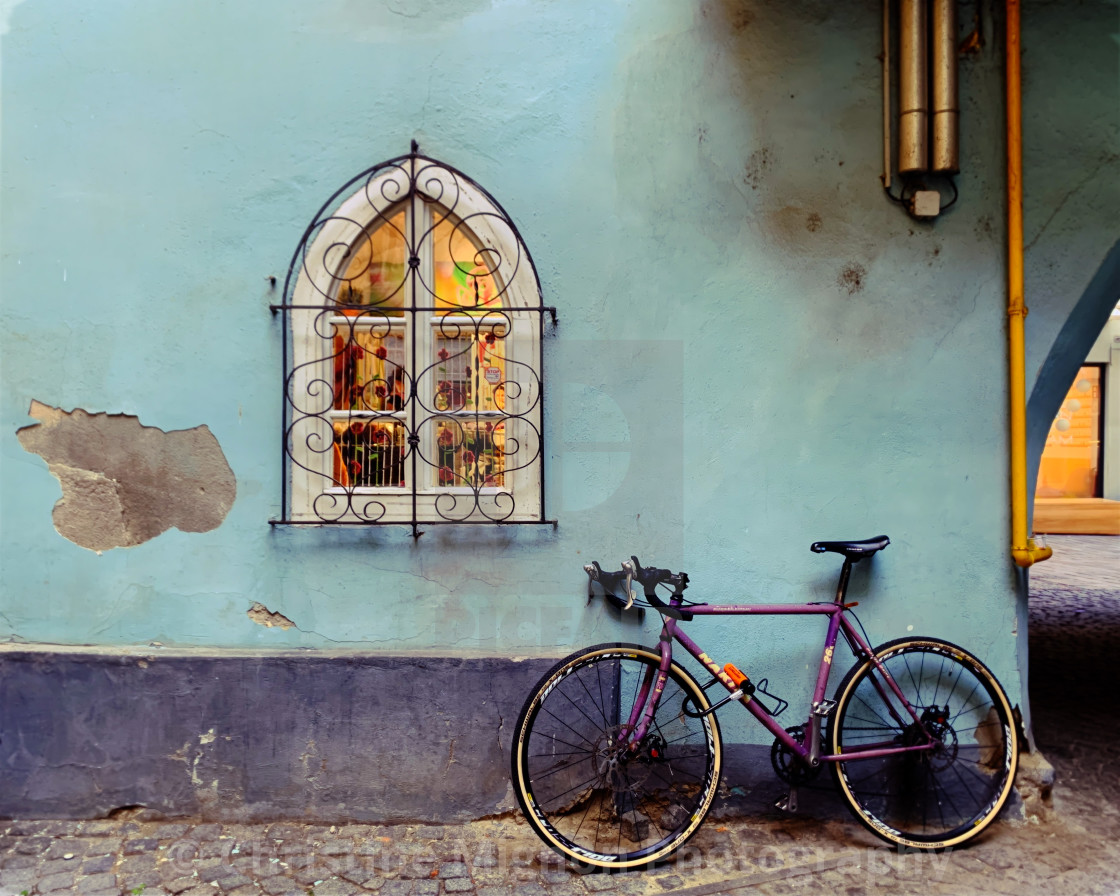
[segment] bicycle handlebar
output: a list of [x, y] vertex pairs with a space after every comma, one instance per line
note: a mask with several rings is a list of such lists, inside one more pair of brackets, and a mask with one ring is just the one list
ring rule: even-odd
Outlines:
[[675, 594], [681, 594], [688, 585], [688, 574], [683, 572], [674, 573], [667, 569], [651, 567], [642, 567], [637, 558], [633, 556], [628, 560], [622, 562], [620, 570], [612, 572], [604, 571], [596, 560], [584, 567], [589, 577], [590, 582], [599, 582], [610, 602], [621, 609], [629, 609], [635, 601], [635, 595], [632, 588], [632, 583], [635, 579], [641, 584], [646, 598], [650, 603], [659, 608], [667, 606], [656, 594], [655, 589], [660, 585], [672, 586]]

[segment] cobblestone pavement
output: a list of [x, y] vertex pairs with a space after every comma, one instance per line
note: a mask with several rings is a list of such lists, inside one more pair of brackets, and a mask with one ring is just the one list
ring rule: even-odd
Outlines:
[[1105, 896], [1120, 895], [1120, 714], [1110, 656], [1120, 645], [1120, 540], [1051, 537], [1056, 566], [1040, 565], [1032, 576], [1031, 685], [1037, 742], [1056, 768], [1054, 807], [1030, 815], [1017, 806], [966, 848], [938, 855], [892, 852], [844, 814], [833, 794], [817, 792], [800, 815], [786, 816], [766, 807], [777, 793], [757, 795], [757, 813], [746, 817], [710, 818], [672, 863], [656, 870], [615, 875], [582, 875], [545, 849], [517, 815], [453, 826], [387, 825], [222, 824], [148, 818], [142, 810], [123, 811], [110, 819], [87, 821], [0, 821], [0, 896], [101, 896], [346, 896], [373, 892], [379, 896], [611, 896], [822, 893], [851, 895], [871, 894]]

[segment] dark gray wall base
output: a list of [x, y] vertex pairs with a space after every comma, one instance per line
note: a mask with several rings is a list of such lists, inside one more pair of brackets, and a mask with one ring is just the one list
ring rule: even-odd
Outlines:
[[[322, 822], [461, 822], [516, 809], [509, 777], [510, 741], [524, 698], [555, 659], [461, 658], [320, 653], [277, 655], [194, 653], [145, 655], [89, 650], [12, 649], [0, 648], [0, 818], [96, 818], [123, 807], [142, 806], [160, 815], [243, 822], [295, 819]], [[785, 790], [770, 766], [769, 747], [726, 744], [722, 786], [712, 817], [768, 814]], [[816, 780], [799, 792], [800, 812], [813, 818], [848, 816], [824, 769]]]
[[510, 732], [530, 686], [556, 661], [552, 659], [450, 658], [390, 655], [364, 656], [327, 654], [254, 656], [213, 653], [145, 655], [41, 649], [0, 651], [0, 817], [96, 818], [123, 806], [144, 806], [159, 813], [221, 820], [256, 821], [293, 817], [322, 821], [464, 821], [513, 808], [508, 769]]

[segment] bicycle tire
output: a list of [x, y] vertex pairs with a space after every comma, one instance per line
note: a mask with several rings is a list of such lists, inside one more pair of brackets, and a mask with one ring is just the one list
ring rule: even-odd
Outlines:
[[587, 648], [560, 661], [539, 681], [524, 704], [514, 732], [511, 767], [514, 792], [527, 820], [543, 841], [571, 861], [588, 870], [610, 871], [653, 865], [667, 858], [695, 833], [710, 808], [719, 783], [722, 755], [720, 732], [714, 713], [697, 719], [682, 712], [684, 699], [692, 700], [691, 711], [708, 709], [711, 704], [690, 674], [673, 662], [651, 726], [635, 757], [612, 752], [619, 727], [625, 724], [643, 679], [656, 674], [661, 659], [658, 651], [632, 644], [614, 643]]
[[[1018, 761], [1018, 734], [1006, 694], [991, 672], [975, 657], [955, 645], [936, 639], [910, 637], [887, 642], [874, 652], [939, 744], [932, 750], [832, 763], [834, 776], [855, 817], [874, 834], [898, 846], [921, 850], [941, 850], [960, 845], [979, 834], [999, 815], [1011, 792]], [[839, 685], [829, 739], [832, 752], [840, 755], [878, 746], [896, 746], [919, 742], [922, 727], [901, 711], [893, 691], [887, 700], [883, 676], [871, 660], [855, 664]], [[892, 716], [892, 708], [907, 724]]]

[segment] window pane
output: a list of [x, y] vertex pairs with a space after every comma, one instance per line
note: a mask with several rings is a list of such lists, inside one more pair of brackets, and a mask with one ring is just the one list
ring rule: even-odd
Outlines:
[[344, 487], [396, 487], [405, 485], [404, 468], [404, 456], [407, 448], [404, 426], [395, 421], [372, 421], [353, 419], [334, 421], [334, 481]]
[[389, 332], [387, 326], [371, 324], [364, 326], [356, 322], [352, 324], [332, 324], [334, 372], [334, 409], [360, 411], [394, 411], [403, 407], [407, 390], [405, 382], [405, 346], [402, 332]]
[[439, 411], [491, 411], [505, 409], [505, 373], [504, 340], [501, 336], [504, 322], [494, 321], [495, 326], [458, 326], [447, 320], [437, 321], [440, 331], [457, 335], [436, 335], [435, 393], [432, 405]]
[[438, 485], [445, 487], [504, 487], [505, 453], [505, 430], [503, 421], [449, 418], [440, 418], [437, 422], [437, 449]]
[[337, 298], [338, 304], [349, 305], [374, 306], [397, 317], [401, 312], [389, 310], [402, 308], [404, 304], [408, 253], [405, 238], [405, 212], [400, 210], [349, 249], [349, 261]]
[[[496, 279], [493, 274], [501, 262], [499, 253], [476, 244], [460, 222], [457, 227], [452, 219], [445, 218], [434, 228], [433, 247], [435, 269], [433, 278], [434, 304], [436, 308], [453, 308], [465, 311], [482, 311], [499, 308], [502, 304]], [[427, 304], [418, 297], [417, 304]]]

